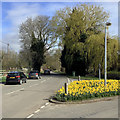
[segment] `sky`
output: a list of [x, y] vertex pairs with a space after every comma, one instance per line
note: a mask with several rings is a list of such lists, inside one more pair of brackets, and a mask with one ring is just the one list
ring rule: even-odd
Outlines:
[[[79, 3], [77, 2], [2, 2], [2, 43], [3, 49], [6, 49], [7, 47], [8, 46], [4, 43], [9, 43], [10, 45], [10, 49], [15, 51], [18, 52], [20, 51], [20, 47], [21, 45], [19, 37], [19, 28], [20, 24], [26, 20], [27, 20], [28, 17], [30, 17], [34, 18], [35, 16], [42, 15], [46, 15], [51, 17], [55, 15], [56, 10], [59, 10], [67, 6], [70, 7], [72, 7]], [[100, 5], [101, 5], [107, 13], [108, 11], [110, 15], [110, 19], [109, 20], [112, 24], [109, 28], [109, 34], [112, 36], [118, 35], [118, 2], [100, 2], [94, 3], [96, 2], [91, 2], [88, 4], [93, 4]], [[80, 2], [79, 4], [83, 3], [84, 2]], [[85, 2], [85, 4], [87, 4], [89, 3]]]

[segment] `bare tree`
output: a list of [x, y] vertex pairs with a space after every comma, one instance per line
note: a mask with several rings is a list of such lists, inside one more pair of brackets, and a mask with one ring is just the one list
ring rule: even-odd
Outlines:
[[[21, 49], [22, 47], [22, 51], [24, 51], [28, 54], [26, 56], [25, 54], [25, 59], [26, 57], [28, 61], [29, 60], [29, 62], [33, 62], [31, 64], [34, 69], [38, 69], [39, 70], [41, 66], [44, 62], [44, 53], [48, 50], [54, 46], [57, 40], [57, 38], [55, 38], [54, 34], [53, 29], [50, 23], [49, 17], [45, 16], [38, 16], [33, 19], [32, 18], [28, 18], [25, 22], [21, 24], [19, 34], [20, 32], [20, 36], [22, 44]], [[31, 60], [27, 57], [31, 57], [32, 59], [32, 61], [30, 61]]]

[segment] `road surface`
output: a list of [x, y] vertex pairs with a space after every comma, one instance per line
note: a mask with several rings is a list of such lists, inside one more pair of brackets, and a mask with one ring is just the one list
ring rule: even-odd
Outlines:
[[2, 117], [5, 118], [118, 118], [118, 99], [116, 96], [113, 100], [109, 101], [105, 101], [97, 102], [82, 104], [57, 104], [49, 103], [48, 99], [55, 94], [55, 92], [63, 86], [66, 81], [67, 83], [67, 77], [60, 75], [56, 75], [50, 75], [42, 76], [42, 79], [37, 80], [37, 79], [28, 80], [27, 83], [20, 85], [2, 85], [2, 96], [3, 104], [2, 102], [3, 107], [2, 112]]
[[67, 78], [65, 76], [53, 75], [45, 75], [47, 76], [42, 76], [42, 79], [37, 80], [33, 79], [30, 80], [28, 79], [27, 83], [20, 85], [2, 85], [2, 106], [3, 104], [2, 111], [2, 118], [25, 118], [34, 111], [42, 106], [47, 103], [50, 96], [54, 95], [57, 90], [67, 81]]
[[32, 118], [118, 118], [118, 98], [115, 97], [113, 100], [107, 101], [96, 102], [83, 104], [50, 104], [44, 108], [42, 109], [37, 113], [32, 116]]

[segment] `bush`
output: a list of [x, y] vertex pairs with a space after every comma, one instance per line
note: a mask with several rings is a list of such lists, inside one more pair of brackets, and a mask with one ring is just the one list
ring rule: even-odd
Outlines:
[[[119, 80], [120, 78], [120, 72], [118, 71], [108, 71], [107, 74], [107, 79], [114, 79]], [[101, 77], [104, 79], [104, 75], [103, 73]], [[98, 73], [95, 77], [99, 77]]]
[[120, 72], [115, 71], [111, 71], [107, 73], [107, 78], [110, 79], [115, 79], [119, 80], [120, 78]]

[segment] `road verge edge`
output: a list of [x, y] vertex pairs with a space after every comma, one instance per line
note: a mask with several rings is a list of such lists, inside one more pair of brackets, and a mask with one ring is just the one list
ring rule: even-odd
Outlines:
[[79, 101], [63, 102], [62, 102], [55, 100], [51, 98], [50, 100], [49, 98], [49, 102], [57, 104], [81, 104], [90, 103], [102, 101], [108, 101], [118, 98], [118, 96], [114, 96], [110, 97], [98, 98], [97, 98], [85, 100]]

